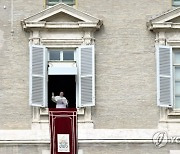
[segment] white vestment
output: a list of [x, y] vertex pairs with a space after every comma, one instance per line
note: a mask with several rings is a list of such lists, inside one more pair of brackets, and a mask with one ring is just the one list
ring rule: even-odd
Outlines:
[[56, 103], [56, 108], [66, 108], [68, 104], [67, 99], [65, 97], [57, 96], [52, 96], [52, 101]]

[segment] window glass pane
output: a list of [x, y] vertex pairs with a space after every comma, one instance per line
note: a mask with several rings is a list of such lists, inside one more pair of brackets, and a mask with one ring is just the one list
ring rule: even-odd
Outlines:
[[180, 64], [180, 52], [175, 52], [175, 54], [174, 58], [175, 64]]
[[175, 78], [176, 82], [178, 80], [180, 80], [180, 67], [175, 67]]
[[69, 5], [74, 5], [75, 4], [75, 0], [47, 0], [47, 5], [52, 6], [50, 5], [54, 5], [60, 2], [62, 2]]
[[74, 0], [62, 0], [63, 3], [70, 4], [74, 4]]
[[180, 95], [180, 82], [176, 81], [175, 84], [175, 95]]
[[175, 97], [175, 108], [180, 108], [180, 97]]
[[63, 51], [63, 60], [74, 60], [74, 51]]
[[50, 6], [54, 5], [62, 1], [60, 0], [47, 0], [47, 5]]
[[60, 51], [50, 51], [49, 53], [50, 57], [49, 55], [49, 60], [60, 60]]
[[173, 5], [175, 5], [179, 6], [180, 4], [180, 0], [173, 0]]
[[48, 2], [59, 2], [59, 0], [48, 0]]

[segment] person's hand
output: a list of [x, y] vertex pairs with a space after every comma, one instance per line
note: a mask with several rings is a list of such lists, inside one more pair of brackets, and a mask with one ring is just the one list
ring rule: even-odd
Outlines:
[[54, 92], [52, 92], [52, 96], [54, 96]]

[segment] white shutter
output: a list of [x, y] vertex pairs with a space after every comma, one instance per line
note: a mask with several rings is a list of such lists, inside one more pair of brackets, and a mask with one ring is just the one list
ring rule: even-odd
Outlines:
[[172, 70], [172, 47], [162, 46], [156, 46], [157, 70], [157, 105], [163, 107], [172, 107], [173, 105], [173, 87]]
[[29, 93], [30, 91], [29, 101], [30, 105], [35, 106], [43, 107], [47, 107], [47, 52], [45, 47], [44, 46], [36, 45], [30, 45], [30, 88]]
[[79, 91], [78, 89], [79, 94], [79, 98], [78, 102], [80, 106], [80, 107], [87, 106], [94, 106], [95, 104], [95, 68], [94, 64], [95, 58], [94, 47], [93, 45], [89, 45], [87, 46], [81, 46], [79, 49], [79, 82], [78, 80], [79, 86]]

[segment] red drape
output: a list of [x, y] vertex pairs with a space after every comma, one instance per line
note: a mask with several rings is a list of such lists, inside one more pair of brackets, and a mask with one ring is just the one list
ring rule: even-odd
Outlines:
[[[77, 109], [73, 108], [63, 109], [49, 108], [49, 117], [51, 140], [51, 154], [77, 154], [77, 117]], [[58, 152], [58, 149], [57, 144], [58, 146], [57, 139], [57, 134], [69, 134], [70, 148], [70, 152]]]

